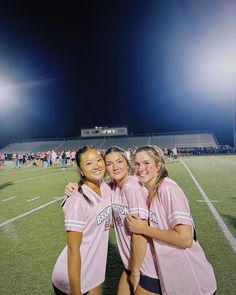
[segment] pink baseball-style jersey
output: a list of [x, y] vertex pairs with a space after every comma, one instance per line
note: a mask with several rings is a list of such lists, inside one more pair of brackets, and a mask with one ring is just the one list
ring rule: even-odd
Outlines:
[[[136, 214], [140, 218], [146, 220], [148, 219], [148, 208], [146, 202], [148, 192], [145, 188], [140, 185], [136, 176], [129, 176], [126, 181], [122, 189], [117, 186], [114, 190], [112, 196], [112, 201], [113, 221], [117, 243], [118, 245], [120, 255], [124, 266], [127, 270], [131, 270], [131, 233], [128, 228], [125, 219], [129, 214]], [[154, 278], [158, 278], [157, 271], [157, 265], [154, 261], [155, 257], [151, 239], [147, 244], [147, 248], [144, 260], [140, 269], [141, 273], [147, 276]]]
[[[63, 209], [64, 209], [65, 227], [66, 231], [83, 232], [82, 242], [80, 247], [81, 261], [81, 291], [84, 293], [99, 285], [104, 281], [107, 257], [109, 230], [112, 216], [111, 199], [111, 188], [103, 181], [101, 184], [101, 197], [98, 195], [86, 185], [82, 185], [83, 192], [89, 200], [88, 202], [83, 195], [77, 191], [73, 192], [72, 196], [66, 199]], [[59, 256], [53, 270], [52, 281], [57, 288], [65, 293], [70, 294], [67, 259], [67, 245]]]
[[73, 159], [75, 159], [76, 155], [76, 152], [74, 151], [73, 150], [70, 154], [70, 158]]
[[[191, 248], [182, 249], [160, 241], [153, 239], [155, 251], [157, 259], [159, 273], [162, 291], [163, 295], [212, 295], [215, 291], [217, 287], [214, 272], [212, 266], [207, 260], [203, 251], [200, 245], [197, 241], [193, 240], [193, 244]], [[194, 226], [187, 199], [183, 191], [175, 182], [168, 178], [165, 178], [160, 186], [157, 197], [151, 202], [150, 209], [150, 214], [149, 221], [151, 226], [158, 229], [169, 230], [180, 224], [187, 225]]]

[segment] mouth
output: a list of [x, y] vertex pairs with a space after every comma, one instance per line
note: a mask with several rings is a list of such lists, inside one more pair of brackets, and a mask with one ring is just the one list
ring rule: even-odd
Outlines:
[[140, 176], [142, 178], [148, 175], [147, 173], [139, 173], [137, 174], [139, 178]]
[[113, 172], [113, 175], [119, 175], [121, 173], [119, 172]]
[[97, 170], [96, 172], [95, 170], [93, 174], [96, 175], [100, 175], [102, 172], [102, 170]]

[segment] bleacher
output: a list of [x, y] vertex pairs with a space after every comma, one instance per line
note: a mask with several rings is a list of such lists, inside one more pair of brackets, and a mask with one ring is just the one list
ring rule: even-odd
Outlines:
[[105, 138], [82, 138], [78, 139], [75, 139], [65, 140], [60, 148], [54, 151], [70, 150], [70, 151], [74, 150], [78, 150], [78, 148], [83, 146], [86, 145], [90, 145], [94, 146], [99, 149], [100, 149], [103, 147], [104, 141], [107, 139]]
[[65, 142], [62, 140], [52, 140], [48, 141], [44, 140], [45, 141], [39, 140], [41, 141], [31, 141], [27, 142], [15, 143], [10, 144], [5, 147], [1, 149], [1, 151], [9, 154], [11, 153], [15, 153], [26, 152], [24, 153], [38, 152], [51, 150], [55, 150], [60, 149], [60, 146]]
[[47, 140], [31, 141], [10, 144], [1, 149], [0, 151], [9, 154], [13, 153], [26, 152], [24, 153], [39, 152], [53, 150], [57, 152], [60, 152], [64, 150], [77, 150], [81, 147], [85, 145], [92, 145], [100, 149], [106, 149], [111, 146], [118, 146], [126, 149], [130, 148], [134, 149], [142, 145], [151, 144], [159, 146], [162, 148], [172, 149], [175, 145], [178, 148], [213, 148], [217, 149], [219, 144], [213, 133], [209, 132], [196, 132], [194, 133], [183, 133], [161, 134], [154, 134], [146, 136], [123, 136], [111, 137], [81, 138]]
[[121, 147], [126, 150], [130, 148], [134, 149], [141, 145], [151, 144], [150, 143], [150, 136], [127, 136], [125, 137], [116, 137], [118, 138], [112, 137], [108, 137], [104, 143], [103, 147], [102, 148], [106, 149], [111, 146], [117, 146]]
[[178, 148], [217, 148], [219, 145], [217, 140], [214, 135], [210, 132], [208, 133], [198, 133], [180, 134], [158, 135], [153, 135], [151, 139], [151, 144], [159, 146], [162, 148], [173, 148], [174, 145]]

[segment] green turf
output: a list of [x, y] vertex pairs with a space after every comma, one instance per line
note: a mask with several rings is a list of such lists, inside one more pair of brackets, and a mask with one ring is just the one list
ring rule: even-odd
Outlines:
[[[4, 226], [0, 228], [0, 295], [16, 294], [25, 295], [47, 294], [52, 295], [51, 280], [52, 269], [56, 260], [66, 241], [63, 223], [63, 214], [59, 205], [61, 201], [57, 201], [53, 204]], [[39, 168], [35, 167], [26, 167], [19, 169], [14, 169], [9, 164], [5, 167], [0, 169], [0, 223], [47, 203], [64, 194], [64, 188], [67, 183], [77, 181], [78, 176], [75, 168], [70, 168], [63, 171], [60, 167]], [[200, 202], [202, 197], [182, 163], [168, 160], [168, 169], [172, 178], [179, 183], [187, 195], [196, 226], [198, 238], [209, 260], [212, 264], [216, 274], [218, 286], [218, 295], [234, 295], [236, 288], [236, 255], [225, 238], [205, 202]], [[232, 234], [236, 239], [236, 156], [213, 156], [211, 157], [187, 157], [183, 159], [207, 195], [211, 200], [220, 201], [213, 204]], [[103, 295], [115, 295], [122, 266], [117, 247], [113, 230], [110, 230], [110, 237], [106, 280], [103, 286]], [[38, 196], [39, 198], [30, 202], [26, 201]], [[14, 196], [16, 198], [6, 201], [1, 201]]]

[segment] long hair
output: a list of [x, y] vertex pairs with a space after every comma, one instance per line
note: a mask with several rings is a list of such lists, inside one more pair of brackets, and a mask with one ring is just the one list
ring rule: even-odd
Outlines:
[[145, 145], [140, 147], [135, 150], [134, 156], [134, 158], [136, 154], [140, 152], [146, 152], [150, 157], [154, 159], [155, 162], [157, 167], [159, 168], [159, 172], [157, 174], [154, 186], [153, 186], [149, 192], [149, 203], [156, 197], [161, 184], [164, 179], [164, 178], [168, 176], [168, 172], [166, 167], [165, 164], [165, 158], [163, 152], [161, 148], [154, 145]]

